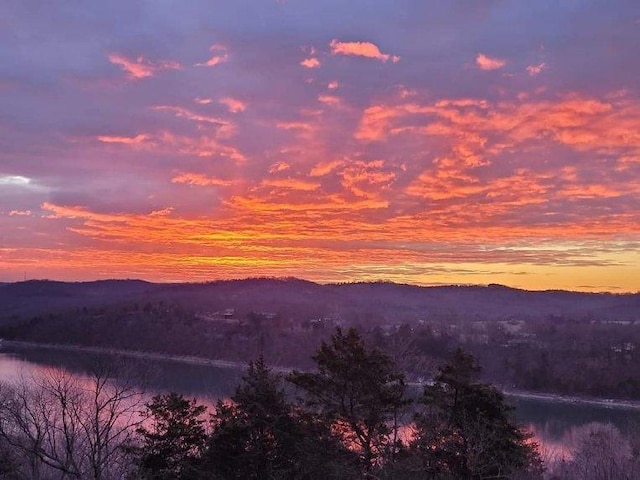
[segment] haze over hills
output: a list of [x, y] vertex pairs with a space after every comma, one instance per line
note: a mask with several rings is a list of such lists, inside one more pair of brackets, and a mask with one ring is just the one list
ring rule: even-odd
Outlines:
[[165, 301], [178, 304], [195, 311], [206, 311], [235, 308], [239, 313], [253, 311], [271, 311], [286, 315], [336, 315], [375, 321], [410, 321], [432, 316], [465, 319], [487, 318], [492, 319], [517, 317], [530, 318], [545, 318], [551, 315], [578, 318], [592, 317], [600, 319], [634, 320], [640, 318], [640, 294], [585, 293], [566, 291], [525, 291], [499, 285], [479, 286], [418, 286], [380, 282], [370, 283], [319, 284], [299, 279], [256, 278], [252, 279], [220, 281], [205, 283], [151, 283], [139, 280], [108, 280], [85, 282], [64, 282], [41, 280], [0, 284], [0, 318], [58, 313], [74, 308], [104, 306], [124, 303]]

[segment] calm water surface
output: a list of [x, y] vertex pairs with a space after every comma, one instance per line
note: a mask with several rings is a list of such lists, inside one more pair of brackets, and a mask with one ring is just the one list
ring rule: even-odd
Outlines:
[[[118, 374], [132, 379], [151, 394], [176, 391], [210, 405], [217, 399], [231, 396], [243, 373], [241, 369], [236, 368], [193, 365], [169, 360], [146, 360], [127, 357], [119, 358], [115, 356], [32, 348], [4, 347], [0, 352], [0, 381], [16, 381], [22, 376], [36, 374], [52, 367], [66, 370], [76, 375], [83, 376], [97, 363], [106, 365]], [[592, 422], [612, 423], [622, 431], [634, 426], [640, 426], [640, 411], [578, 404], [555, 403], [550, 401], [514, 399], [510, 402], [516, 407], [515, 413], [519, 422], [529, 427], [546, 455], [552, 457], [570, 456], [573, 448], [573, 438], [576, 428]]]

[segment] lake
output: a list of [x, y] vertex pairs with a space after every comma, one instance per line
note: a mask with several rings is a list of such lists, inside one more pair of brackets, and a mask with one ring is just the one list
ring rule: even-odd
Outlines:
[[[65, 370], [79, 376], [85, 375], [96, 362], [108, 365], [120, 375], [132, 378], [151, 394], [176, 391], [210, 405], [220, 398], [229, 398], [243, 375], [242, 369], [231, 367], [217, 367], [191, 364], [170, 360], [152, 360], [111, 355], [37, 348], [28, 348], [4, 345], [0, 354], [0, 381], [13, 381], [24, 375], [36, 374], [52, 367]], [[545, 456], [552, 458], [570, 457], [572, 451], [575, 429], [591, 422], [611, 423], [624, 432], [633, 424], [640, 425], [640, 411], [620, 408], [578, 404], [569, 404], [544, 400], [511, 398], [510, 402], [516, 407], [515, 413], [517, 420], [532, 431]]]

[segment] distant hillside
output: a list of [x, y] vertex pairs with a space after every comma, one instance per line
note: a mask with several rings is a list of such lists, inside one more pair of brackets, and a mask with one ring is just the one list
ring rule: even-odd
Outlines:
[[232, 307], [240, 314], [256, 311], [272, 311], [287, 316], [322, 316], [331, 315], [367, 323], [406, 321], [433, 318], [467, 319], [544, 318], [552, 315], [583, 319], [587, 318], [629, 320], [640, 319], [640, 294], [598, 294], [561, 291], [525, 291], [497, 285], [483, 286], [447, 286], [423, 287], [390, 283], [358, 283], [322, 285], [298, 279], [272, 279], [262, 278], [204, 283], [158, 284], [135, 280], [112, 280], [74, 283], [43, 280], [0, 284], [0, 318], [20, 317], [63, 313], [70, 310], [84, 307], [111, 306], [123, 303], [168, 302], [181, 305], [191, 311], [215, 311]]
[[144, 295], [153, 291], [158, 286], [139, 280], [110, 280], [87, 282], [62, 282], [46, 280], [32, 280], [23, 282], [0, 284], [0, 316], [5, 317], [16, 315], [41, 315], [49, 313], [55, 313], [72, 308], [111, 304], [126, 300], [136, 295]]
[[380, 282], [322, 285], [298, 279], [267, 279], [263, 278], [193, 284], [158, 284], [132, 280], [71, 283], [47, 281], [34, 281], [0, 285], [0, 337], [9, 340], [118, 349], [245, 362], [262, 355], [270, 364], [310, 368], [310, 354], [333, 333], [335, 326], [358, 328], [369, 342], [392, 355], [412, 378], [430, 378], [453, 349], [461, 345], [479, 358], [489, 381], [538, 391], [587, 394], [611, 398], [640, 398], [640, 294], [618, 295], [554, 291], [532, 292], [496, 285], [423, 287]]

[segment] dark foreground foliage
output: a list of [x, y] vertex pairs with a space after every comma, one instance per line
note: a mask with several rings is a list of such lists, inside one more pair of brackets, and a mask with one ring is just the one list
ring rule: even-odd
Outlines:
[[413, 464], [414, 478], [472, 478], [476, 479], [507, 478], [513, 475], [535, 477], [542, 474], [542, 465], [534, 444], [530, 443], [531, 435], [523, 431], [513, 422], [511, 414], [513, 409], [505, 403], [502, 393], [490, 385], [476, 382], [480, 369], [472, 356], [457, 349], [449, 364], [441, 368], [432, 386], [426, 386], [420, 402], [421, 407], [415, 417], [416, 435], [410, 446], [414, 454], [408, 463]]
[[337, 331], [328, 343], [323, 343], [314, 357], [318, 370], [309, 373], [293, 372], [285, 378], [295, 389], [295, 394], [288, 395], [284, 378], [267, 367], [261, 358], [249, 364], [248, 370], [231, 401], [219, 401], [205, 428], [203, 417], [204, 409], [176, 394], [157, 397], [147, 405], [146, 415], [152, 420], [149, 427], [139, 429], [143, 441], [136, 451], [138, 459], [136, 477], [150, 479], [347, 479], [478, 479], [537, 478], [541, 476], [540, 460], [535, 446], [513, 421], [503, 397], [494, 387], [476, 382], [479, 369], [470, 355], [457, 350], [448, 365], [442, 367], [432, 386], [426, 387], [420, 399], [413, 405], [407, 394], [404, 378], [389, 357], [365, 346], [357, 331]]
[[[504, 479], [541, 478], [540, 460], [534, 443], [515, 423], [501, 393], [490, 385], [477, 382], [479, 369], [474, 358], [459, 349], [420, 395], [409, 395], [404, 375], [388, 355], [367, 346], [356, 330], [337, 330], [313, 357], [316, 367], [312, 372], [293, 372], [284, 376], [271, 370], [261, 357], [251, 364], [230, 400], [220, 400], [212, 411], [177, 393], [156, 396], [144, 405], [142, 392], [100, 369], [92, 377], [82, 378], [57, 370], [15, 385], [0, 384], [0, 478], [45, 480], [54, 479], [240, 480], [453, 479]], [[562, 472], [580, 472], [592, 466], [585, 464], [565, 465]], [[628, 471], [627, 453], [616, 464], [617, 471]], [[600, 451], [587, 442], [587, 451]]]

